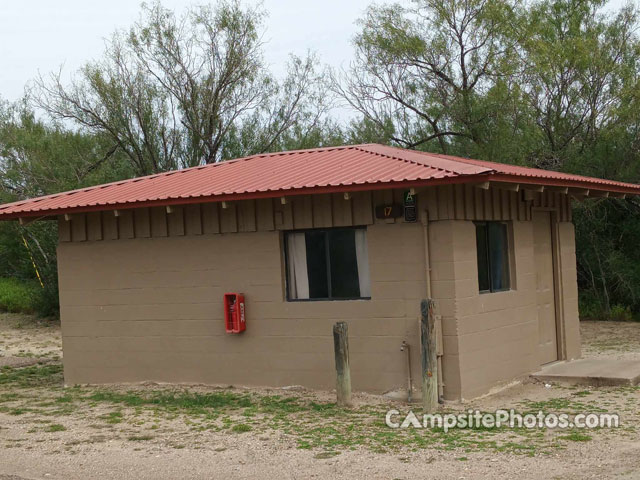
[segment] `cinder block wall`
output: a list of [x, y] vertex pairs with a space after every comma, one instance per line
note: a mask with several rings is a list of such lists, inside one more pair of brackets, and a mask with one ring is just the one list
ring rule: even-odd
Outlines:
[[581, 355], [581, 347], [579, 327], [578, 294], [576, 259], [575, 228], [572, 222], [558, 222], [559, 256], [562, 289], [562, 304], [564, 320], [564, 334], [566, 338], [566, 359], [570, 360], [579, 358]]
[[[296, 197], [283, 203], [278, 199], [232, 203], [225, 210], [216, 203], [178, 207], [169, 215], [163, 207], [83, 214], [60, 218], [59, 266], [66, 383], [124, 382], [145, 380], [266, 385], [300, 384], [320, 388], [332, 388], [334, 380], [331, 329], [334, 321], [349, 321], [354, 389], [375, 392], [406, 387], [406, 358], [399, 348], [404, 339], [412, 346], [412, 374], [417, 388], [420, 378], [418, 317], [420, 300], [426, 296], [423, 225], [373, 217], [374, 206], [402, 201], [402, 191], [356, 192], [348, 202], [340, 194]], [[443, 318], [445, 398], [470, 398], [487, 392], [494, 385], [536, 370], [537, 323], [531, 208], [554, 209], [557, 216], [558, 248], [565, 357], [569, 359], [580, 356], [574, 233], [568, 196], [549, 191], [536, 195], [533, 201], [526, 201], [516, 192], [477, 189], [470, 185], [431, 187], [418, 194], [419, 210], [428, 210], [434, 299]], [[373, 299], [369, 301], [285, 302], [281, 241], [282, 231], [315, 227], [322, 228], [367, 224]], [[513, 222], [515, 291], [483, 295], [478, 294], [474, 220], [497, 220]], [[247, 294], [248, 332], [239, 336], [226, 336], [222, 321], [222, 293], [239, 290]]]
[[[62, 242], [58, 249], [65, 376], [66, 384], [146, 381], [284, 386], [296, 384], [325, 389], [333, 388], [335, 383], [332, 326], [336, 321], [346, 320], [349, 325], [353, 389], [377, 392], [406, 387], [406, 356], [399, 349], [404, 339], [412, 346], [414, 378], [419, 379], [418, 332], [419, 305], [425, 291], [424, 246], [421, 224], [376, 224], [367, 228], [373, 300], [285, 302], [280, 233], [276, 231], [87, 242]], [[222, 299], [224, 292], [245, 292], [247, 304], [247, 331], [240, 335], [229, 335], [224, 332]]]
[[[430, 223], [430, 243], [432, 258], [432, 287], [439, 314], [442, 315], [444, 352], [443, 360], [445, 391], [446, 399], [473, 398], [488, 392], [492, 387], [539, 369], [538, 352], [538, 326], [536, 296], [536, 275], [533, 246], [533, 223], [529, 221], [512, 221], [513, 256], [512, 261], [512, 287], [510, 291], [480, 294], [478, 289], [476, 244], [474, 223], [470, 221], [443, 220]], [[561, 293], [561, 303], [564, 314], [567, 358], [578, 358], [580, 353], [574, 237], [572, 223], [560, 222], [558, 226]]]

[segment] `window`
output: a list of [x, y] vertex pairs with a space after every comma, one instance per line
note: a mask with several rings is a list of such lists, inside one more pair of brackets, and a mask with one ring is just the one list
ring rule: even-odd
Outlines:
[[301, 232], [287, 232], [285, 236], [285, 246], [287, 278], [287, 300], [328, 300], [370, 298], [370, 283], [366, 232], [365, 228], [340, 228], [323, 230], [318, 229]]
[[476, 238], [478, 273], [479, 291], [482, 293], [510, 290], [509, 252], [507, 224], [499, 222], [478, 222], [476, 225]]

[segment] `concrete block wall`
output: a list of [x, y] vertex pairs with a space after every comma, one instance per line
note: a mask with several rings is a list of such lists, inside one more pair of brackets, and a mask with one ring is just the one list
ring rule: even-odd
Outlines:
[[579, 326], [578, 295], [576, 259], [575, 230], [573, 223], [569, 222], [558, 222], [559, 250], [559, 261], [561, 278], [562, 304], [564, 323], [564, 335], [566, 339], [566, 348], [565, 355], [568, 360], [580, 358], [581, 354], [581, 348]]
[[[215, 204], [187, 206], [169, 214], [162, 208], [134, 210], [115, 216], [113, 212], [73, 216], [72, 220], [60, 219], [59, 267], [66, 383], [95, 383], [152, 380], [172, 382], [234, 383], [252, 385], [286, 385], [295, 383], [317, 388], [334, 388], [332, 324], [345, 319], [350, 325], [353, 389], [375, 392], [406, 388], [406, 359], [399, 346], [404, 339], [411, 345], [414, 386], [419, 387], [419, 303], [426, 295], [423, 225], [405, 223], [400, 219], [373, 219], [373, 206], [402, 201], [402, 191], [359, 192], [348, 202], [341, 196], [321, 198], [301, 197], [284, 203], [274, 200], [243, 202], [226, 210]], [[487, 392], [491, 387], [537, 369], [537, 319], [531, 207], [556, 210], [559, 263], [564, 356], [570, 359], [580, 356], [574, 233], [567, 196], [556, 193], [538, 194], [533, 202], [524, 202], [516, 192], [486, 191], [470, 186], [442, 186], [418, 194], [419, 208], [428, 210], [433, 294], [443, 325], [445, 398], [470, 398]], [[373, 299], [353, 301], [285, 302], [282, 248], [282, 230], [367, 224]], [[479, 295], [474, 220], [508, 220], [513, 231], [512, 291]], [[224, 334], [222, 315], [222, 293], [240, 290], [247, 295], [248, 331], [239, 337]]]
[[[419, 379], [418, 321], [420, 301], [425, 295], [424, 245], [421, 224], [380, 224], [367, 227], [372, 293], [372, 300], [286, 302], [284, 292], [284, 274], [280, 231], [61, 243], [58, 250], [65, 375], [66, 384], [146, 381], [279, 386], [298, 384], [313, 388], [332, 389], [335, 383], [332, 325], [342, 319], [349, 324], [352, 377], [354, 390], [377, 392], [406, 388], [406, 358], [400, 347], [403, 339], [412, 345], [413, 377]], [[240, 335], [229, 335], [224, 332], [222, 299], [224, 292], [245, 292], [247, 304], [247, 331]]]
[[[443, 325], [443, 373], [445, 399], [473, 398], [488, 392], [492, 387], [538, 370], [538, 327], [536, 297], [536, 275], [533, 246], [533, 224], [529, 221], [510, 221], [513, 252], [511, 263], [511, 291], [479, 294], [477, 275], [477, 257], [475, 239], [475, 226], [473, 222], [445, 220], [429, 223], [429, 237], [432, 259], [432, 290]], [[577, 288], [575, 270], [575, 248], [572, 223], [560, 222], [558, 226], [559, 255], [562, 266], [560, 276], [565, 328], [567, 358], [578, 358], [580, 343], [577, 310]]]

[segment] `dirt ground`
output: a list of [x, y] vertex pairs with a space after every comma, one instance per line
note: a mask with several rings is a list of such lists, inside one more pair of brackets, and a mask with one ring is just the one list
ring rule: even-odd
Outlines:
[[[239, 478], [294, 479], [304, 478], [393, 479], [435, 478], [442, 479], [511, 478], [539, 479], [640, 478], [639, 387], [613, 387], [591, 388], [521, 382], [481, 399], [444, 407], [449, 413], [477, 409], [488, 412], [501, 408], [529, 411], [613, 412], [621, 414], [620, 428], [583, 431], [548, 430], [520, 431], [460, 430], [447, 434], [425, 430], [397, 431], [384, 426], [384, 413], [391, 407], [406, 413], [408, 406], [371, 395], [356, 395], [354, 410], [346, 412], [335, 409], [332, 392], [318, 392], [301, 389], [257, 389], [156, 385], [63, 388], [61, 374], [61, 340], [59, 327], [24, 316], [0, 314], [0, 480], [114, 478], [118, 479]], [[640, 323], [584, 322], [581, 326], [584, 356], [640, 357]]]
[[54, 323], [45, 320], [41, 320], [28, 316], [14, 314], [0, 313], [0, 366], [31, 363], [35, 360], [44, 358], [54, 360], [60, 359], [62, 354], [62, 344], [60, 327], [59, 323]]

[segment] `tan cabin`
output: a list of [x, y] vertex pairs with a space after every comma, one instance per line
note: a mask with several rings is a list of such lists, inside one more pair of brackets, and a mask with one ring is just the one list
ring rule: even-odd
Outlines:
[[[266, 386], [300, 385], [318, 389], [335, 388], [332, 326], [338, 321], [348, 322], [352, 389], [375, 393], [406, 390], [410, 373], [418, 389], [420, 375], [420, 300], [433, 298], [439, 328], [438, 347], [441, 395], [448, 400], [470, 399], [539, 369], [542, 364], [580, 357], [580, 347], [574, 230], [571, 220], [572, 200], [640, 193], [636, 185], [375, 145], [357, 145], [260, 155], [33, 199], [0, 206], [0, 219], [55, 220], [59, 226], [58, 262], [65, 379], [66, 384], [139, 382], [145, 381]], [[223, 296], [227, 293], [243, 293], [246, 330], [227, 334]], [[408, 372], [403, 341], [410, 346], [412, 372]]]

